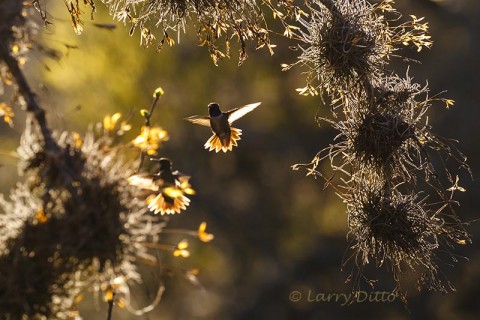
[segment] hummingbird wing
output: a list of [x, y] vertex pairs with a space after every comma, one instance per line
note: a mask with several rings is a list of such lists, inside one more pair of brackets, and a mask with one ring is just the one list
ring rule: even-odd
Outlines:
[[210, 118], [207, 116], [202, 116], [194, 115], [196, 116], [191, 116], [184, 119], [195, 124], [205, 126], [210, 127]]
[[127, 179], [130, 185], [132, 185], [138, 187], [142, 189], [145, 189], [153, 191], [158, 191], [159, 189], [159, 184], [160, 186], [163, 182], [163, 181], [154, 180], [152, 176], [150, 175], [141, 174], [137, 174], [132, 176]]
[[172, 174], [175, 178], [179, 180], [184, 181], [183, 179], [187, 179], [187, 182], [189, 178], [190, 180], [190, 176], [187, 175], [182, 173], [177, 170], [173, 172], [172, 173]]
[[245, 106], [233, 109], [226, 112], [228, 119], [229, 124], [231, 124], [256, 108], [262, 103], [260, 102], [256, 102], [258, 103], [254, 103], [246, 105]]
[[180, 188], [183, 194], [194, 195], [196, 192], [191, 186], [189, 182], [190, 176], [185, 175], [178, 171], [173, 172], [173, 174], [177, 180], [175, 185]]

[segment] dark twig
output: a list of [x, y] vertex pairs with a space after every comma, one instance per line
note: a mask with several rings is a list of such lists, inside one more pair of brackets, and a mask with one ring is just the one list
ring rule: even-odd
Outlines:
[[113, 305], [114, 307], [115, 294], [116, 294], [113, 290], [112, 297], [109, 301], [108, 299], [108, 307], [107, 320], [111, 320], [112, 319]]
[[153, 101], [149, 112], [145, 116], [145, 124], [146, 126], [150, 126], [151, 125], [150, 122], [151, 117], [156, 107], [158, 101], [161, 95], [159, 93], [158, 95], [156, 94]]

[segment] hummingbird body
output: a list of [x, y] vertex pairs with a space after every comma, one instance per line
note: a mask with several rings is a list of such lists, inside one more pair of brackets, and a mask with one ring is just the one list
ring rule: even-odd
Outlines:
[[177, 171], [172, 171], [172, 164], [170, 160], [166, 158], [159, 159], [150, 159], [159, 162], [160, 167], [158, 173], [153, 175], [138, 174], [133, 176], [128, 179], [129, 183], [147, 191], [150, 195], [146, 199], [149, 209], [155, 213], [168, 214], [180, 213], [182, 209], [184, 211], [191, 201], [183, 194], [195, 194], [188, 181], [189, 177], [184, 175]]
[[[157, 178], [156, 180], [161, 182], [164, 187], [174, 187], [175, 185], [175, 178], [172, 171], [171, 164], [170, 160], [169, 160], [165, 158], [162, 158], [158, 161], [160, 165], [159, 172], [155, 175]], [[168, 196], [165, 192], [161, 192], [164, 199], [164, 201], [171, 205], [175, 204], [174, 203], [174, 198]]]
[[216, 103], [211, 103], [208, 105], [209, 117], [199, 116], [192, 116], [185, 119], [196, 124], [210, 127], [213, 133], [209, 140], [203, 145], [210, 151], [214, 150], [218, 153], [221, 149], [223, 152], [232, 151], [233, 146], [237, 146], [237, 141], [240, 140], [240, 135], [242, 134], [242, 130], [231, 127], [232, 123], [242, 117], [256, 108], [261, 103], [255, 103], [251, 104], [225, 112], [221, 112], [219, 105]]
[[213, 132], [214, 133], [218, 136], [222, 144], [222, 146], [227, 146], [230, 140], [231, 132], [230, 128], [230, 124], [228, 122], [228, 118], [229, 117], [222, 113], [219, 116], [215, 117], [210, 116], [210, 125]]
[[169, 160], [165, 158], [162, 158], [158, 161], [160, 165], [159, 172], [155, 175], [157, 178], [157, 180], [161, 180], [163, 185], [168, 186], [174, 186], [175, 184], [175, 178], [173, 174], [170, 160]]

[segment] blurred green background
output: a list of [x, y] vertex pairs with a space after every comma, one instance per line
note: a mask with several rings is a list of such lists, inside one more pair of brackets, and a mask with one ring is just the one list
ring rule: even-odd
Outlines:
[[[201, 270], [199, 278], [205, 290], [194, 287], [182, 278], [167, 279], [165, 296], [157, 309], [139, 319], [321, 319], [381, 318], [396, 319], [476, 319], [480, 311], [480, 256], [478, 241], [479, 231], [476, 222], [468, 228], [473, 237], [473, 244], [459, 249], [459, 263], [453, 268], [445, 263], [440, 268], [458, 291], [447, 295], [409, 290], [408, 306], [397, 300], [392, 303], [362, 303], [341, 307], [338, 302], [306, 302], [309, 290], [313, 293], [348, 293], [352, 283], [345, 283], [350, 270], [341, 270], [342, 259], [348, 245], [345, 206], [331, 189], [323, 190], [323, 183], [289, 168], [292, 164], [309, 162], [317, 151], [331, 143], [336, 133], [326, 126], [318, 127], [314, 120], [316, 112], [327, 116], [330, 111], [315, 98], [298, 96], [294, 89], [305, 85], [300, 68], [282, 72], [279, 64], [294, 62], [296, 53], [279, 45], [273, 58], [264, 50], [253, 52], [253, 44], [249, 44], [249, 59], [239, 68], [235, 55], [214, 67], [205, 48], [198, 47], [194, 31], [181, 35], [179, 45], [164, 48], [160, 53], [139, 46], [139, 35], [128, 36], [128, 30], [121, 25], [114, 30], [100, 30], [87, 21], [82, 36], [74, 35], [63, 3], [50, 1], [48, 7], [53, 23], [42, 36], [46, 44], [62, 50], [66, 55], [59, 63], [38, 55], [33, 56], [26, 68], [31, 81], [48, 111], [52, 128], [85, 132], [89, 124], [100, 121], [107, 113], [137, 111], [132, 121], [137, 129], [142, 121], [138, 115], [140, 109], [150, 107], [152, 90], [161, 85], [166, 93], [161, 99], [151, 122], [168, 130], [171, 138], [159, 153], [172, 159], [176, 168], [193, 176], [192, 183], [198, 192], [187, 211], [171, 219], [171, 227], [196, 229], [201, 221], [208, 221], [208, 230], [216, 235], [215, 240], [208, 244], [192, 243], [192, 258], [174, 263], [184, 268], [195, 267]], [[447, 97], [456, 100], [456, 105], [447, 111], [439, 105], [431, 109], [429, 116], [435, 132], [443, 136], [460, 140], [460, 147], [467, 155], [476, 178], [480, 168], [477, 123], [480, 118], [480, 42], [480, 3], [476, 0], [450, 1], [408, 0], [395, 4], [401, 13], [427, 17], [434, 42], [434, 48], [417, 53], [412, 50], [401, 54], [418, 59], [423, 64], [411, 64], [410, 73], [418, 83], [428, 80], [433, 94], [448, 89]], [[227, 109], [262, 100], [259, 108], [237, 123], [245, 131], [237, 149], [226, 154], [208, 153], [202, 146], [211, 134], [208, 129], [189, 124], [181, 119], [194, 114], [206, 114], [208, 103], [214, 101]], [[465, 221], [477, 219], [480, 206], [478, 181], [470, 181], [467, 175], [461, 175], [461, 185], [469, 191], [460, 195], [459, 215]], [[1, 192], [6, 193], [14, 185], [16, 177], [15, 157], [0, 155]], [[13, 130], [4, 125], [0, 126], [2, 150], [15, 150], [23, 124], [20, 111]], [[106, 307], [87, 298], [81, 305], [83, 319], [103, 319]], [[390, 274], [381, 269], [374, 273], [379, 281], [375, 290], [390, 291], [395, 287]], [[112, 23], [104, 6], [99, 2], [95, 23]], [[113, 319], [133, 319], [137, 317], [115, 307]], [[406, 64], [397, 58], [391, 67], [401, 75], [405, 74]], [[290, 302], [289, 293], [295, 290], [303, 294], [301, 302]], [[133, 303], [146, 304], [145, 290], [137, 293]], [[77, 45], [78, 49], [68, 50], [61, 44]], [[274, 37], [273, 43], [283, 44], [282, 39]]]

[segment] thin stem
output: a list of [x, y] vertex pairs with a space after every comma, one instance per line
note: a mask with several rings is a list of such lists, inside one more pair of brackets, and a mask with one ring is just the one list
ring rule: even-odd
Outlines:
[[177, 247], [175, 245], [161, 244], [157, 243], [143, 242], [140, 244], [151, 249], [157, 249], [169, 251], [169, 250], [173, 250]]
[[111, 298], [108, 302], [108, 307], [107, 320], [111, 320], [112, 318], [113, 309], [115, 297], [116, 294], [114, 290], [112, 294], [112, 300]]
[[[150, 127], [151, 125], [150, 120], [153, 113], [155, 109], [157, 104], [160, 97], [160, 95], [155, 95], [154, 99], [151, 106], [150, 111], [144, 116], [145, 120], [145, 126]], [[140, 157], [140, 162], [137, 170], [137, 174], [139, 172], [145, 160], [146, 154], [143, 152], [141, 152]]]
[[162, 233], [179, 234], [183, 234], [196, 237], [199, 234], [197, 233], [199, 232], [185, 229], [163, 229]]
[[150, 122], [151, 117], [154, 111], [158, 101], [160, 97], [160, 95], [156, 95], [153, 101], [149, 112], [145, 117], [145, 124], [146, 126], [150, 126], [151, 125]]

